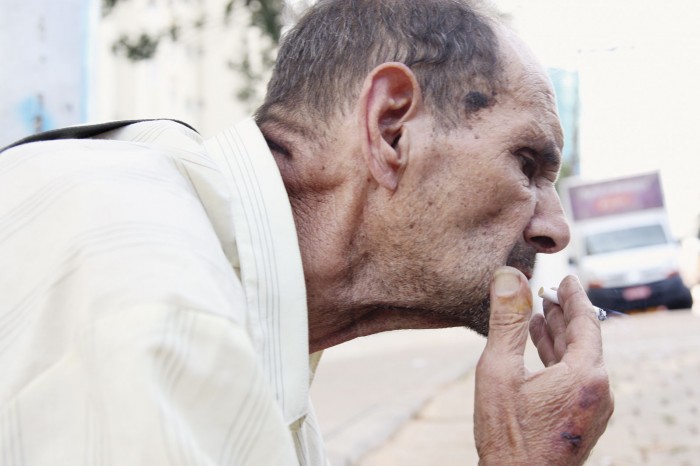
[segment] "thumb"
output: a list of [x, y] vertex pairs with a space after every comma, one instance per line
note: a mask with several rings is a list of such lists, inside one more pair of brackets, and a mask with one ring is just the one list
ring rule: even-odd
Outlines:
[[522, 356], [527, 342], [529, 322], [532, 311], [532, 294], [525, 276], [517, 269], [510, 267], [502, 267], [496, 270], [491, 287], [491, 302], [489, 332], [485, 352], [490, 352], [502, 355], [506, 354]]

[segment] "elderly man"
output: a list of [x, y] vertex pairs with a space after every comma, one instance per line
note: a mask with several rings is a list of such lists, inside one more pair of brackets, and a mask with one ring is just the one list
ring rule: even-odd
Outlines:
[[[0, 237], [1, 273], [0, 342], [3, 457], [24, 464], [156, 464], [315, 465], [327, 463], [308, 397], [309, 381], [322, 350], [357, 337], [394, 329], [466, 326], [489, 337], [476, 371], [475, 438], [482, 465], [581, 465], [607, 424], [613, 405], [602, 357], [600, 329], [585, 294], [574, 277], [565, 278], [557, 291], [561, 305], [547, 304], [545, 315], [530, 319], [532, 297], [527, 284], [537, 253], [554, 253], [568, 244], [568, 231], [554, 186], [559, 169], [562, 138], [551, 87], [542, 68], [513, 34], [476, 8], [455, 0], [335, 0], [318, 2], [284, 39], [265, 102], [255, 116], [205, 141], [184, 125], [168, 121], [118, 123], [59, 131], [23, 141], [0, 155]], [[522, 364], [528, 329], [546, 368], [530, 374]]]

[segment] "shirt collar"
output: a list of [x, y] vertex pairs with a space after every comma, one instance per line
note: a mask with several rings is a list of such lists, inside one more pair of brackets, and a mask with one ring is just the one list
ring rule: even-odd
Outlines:
[[291, 424], [307, 414], [308, 406], [309, 372], [308, 333], [306, 294], [301, 257], [291, 206], [277, 165], [260, 131], [252, 119], [247, 119], [204, 142], [208, 152], [218, 164], [227, 181], [232, 198], [233, 219], [241, 278], [248, 306], [249, 331], [260, 357], [260, 361], [287, 423]]

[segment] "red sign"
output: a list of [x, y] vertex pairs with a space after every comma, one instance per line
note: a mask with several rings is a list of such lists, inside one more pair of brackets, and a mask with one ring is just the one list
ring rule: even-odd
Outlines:
[[651, 296], [651, 288], [647, 286], [639, 286], [625, 289], [622, 292], [624, 299], [628, 301], [633, 301], [646, 299]]
[[642, 175], [569, 187], [569, 194], [574, 221], [654, 208], [663, 207], [663, 197], [659, 178], [657, 173]]

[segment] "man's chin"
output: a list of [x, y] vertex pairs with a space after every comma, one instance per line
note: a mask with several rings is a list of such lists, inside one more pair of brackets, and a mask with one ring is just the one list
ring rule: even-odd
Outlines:
[[468, 313], [464, 317], [464, 325], [468, 328], [485, 337], [488, 337], [490, 313], [490, 298], [486, 298], [480, 303], [472, 307]]
[[[490, 286], [491, 276], [481, 283], [480, 291], [475, 293], [484, 297], [480, 301], [475, 303], [472, 301], [471, 305], [462, 304], [459, 317], [464, 326], [487, 338], [489, 331], [490, 307]], [[512, 249], [507, 258], [506, 265], [516, 268], [523, 273], [529, 281], [532, 277], [536, 258], [536, 252], [531, 246], [521, 243], [517, 243]]]
[[488, 336], [488, 326], [482, 327], [483, 326], [479, 326], [475, 328], [473, 327], [467, 327], [474, 331], [478, 334], [482, 336], [487, 338]]

